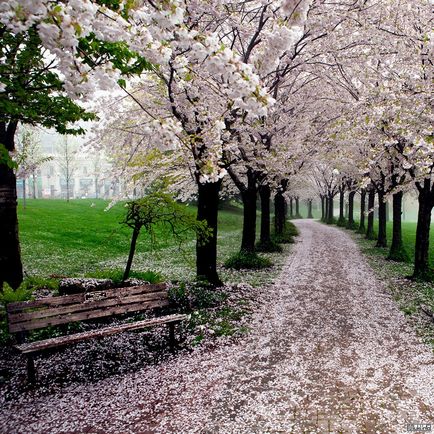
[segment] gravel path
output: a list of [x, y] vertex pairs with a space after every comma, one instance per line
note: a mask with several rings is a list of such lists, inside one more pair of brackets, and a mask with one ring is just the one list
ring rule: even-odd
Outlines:
[[230, 346], [221, 346], [212, 351], [197, 351], [124, 376], [110, 378], [95, 384], [71, 386], [54, 395], [23, 398], [21, 402], [8, 403], [0, 412], [0, 433], [20, 433], [199, 433], [404, 433], [408, 422], [431, 423], [434, 430], [434, 355], [417, 337], [362, 257], [352, 239], [343, 231], [308, 220], [296, 221], [301, 233], [277, 284], [262, 296], [260, 309], [253, 315], [252, 332], [242, 341]]

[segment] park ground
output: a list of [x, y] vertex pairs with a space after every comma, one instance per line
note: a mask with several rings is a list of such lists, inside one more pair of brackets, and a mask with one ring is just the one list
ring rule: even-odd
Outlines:
[[145, 366], [132, 372], [85, 384], [75, 383], [50, 393], [40, 389], [3, 403], [0, 419], [0, 432], [17, 433], [200, 433], [328, 433], [406, 433], [407, 423], [434, 423], [434, 356], [431, 349], [423, 344], [388, 290], [371, 268], [348, 232], [312, 221], [296, 221], [300, 235], [274, 284], [255, 288], [257, 302], [249, 323], [250, 332], [229, 344], [198, 348], [193, 352], [181, 353], [158, 364]]

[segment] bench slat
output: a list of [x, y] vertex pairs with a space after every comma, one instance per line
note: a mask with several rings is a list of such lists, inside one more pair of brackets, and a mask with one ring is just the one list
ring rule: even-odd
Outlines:
[[104, 299], [89, 302], [85, 301], [78, 304], [70, 304], [65, 306], [40, 309], [35, 311], [15, 313], [9, 314], [9, 324], [24, 323], [36, 320], [36, 319], [49, 318], [54, 316], [63, 315], [70, 313], [78, 313], [84, 311], [94, 310], [106, 307], [124, 305], [148, 301], [153, 301], [167, 298], [167, 294], [166, 290], [161, 292], [157, 292], [147, 293], [123, 297], [120, 296], [115, 298]]
[[109, 327], [102, 329], [79, 333], [67, 336], [62, 336], [35, 342], [18, 345], [14, 347], [23, 354], [29, 354], [45, 350], [56, 347], [63, 346], [95, 338], [100, 338], [122, 332], [142, 329], [147, 327], [179, 322], [186, 319], [188, 315], [180, 314], [175, 314], [163, 317], [140, 321], [133, 323], [124, 324], [119, 326]]
[[47, 297], [43, 299], [20, 302], [15, 302], [7, 304], [7, 313], [16, 313], [24, 311], [28, 309], [32, 309], [54, 307], [80, 303], [84, 302], [85, 300], [93, 297], [97, 298], [99, 297], [110, 298], [121, 297], [143, 293], [158, 292], [162, 291], [166, 289], [166, 284], [153, 284], [111, 289], [109, 290], [95, 291], [79, 294], [65, 296], [51, 297]]
[[81, 312], [55, 316], [54, 317], [38, 319], [34, 321], [27, 321], [23, 323], [15, 323], [9, 325], [9, 331], [12, 333], [29, 330], [39, 329], [45, 327], [69, 323], [79, 321], [99, 318], [133, 312], [142, 311], [159, 307], [164, 307], [169, 305], [169, 300], [166, 299], [159, 300], [139, 303], [135, 303], [121, 306], [114, 306], [92, 311], [85, 311]]

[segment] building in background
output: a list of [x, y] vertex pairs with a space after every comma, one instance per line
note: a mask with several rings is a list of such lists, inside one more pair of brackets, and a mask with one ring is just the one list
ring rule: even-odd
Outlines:
[[120, 184], [111, 177], [111, 164], [105, 155], [100, 152], [93, 152], [83, 146], [87, 138], [80, 136], [64, 136], [54, 132], [43, 130], [37, 130], [35, 135], [39, 143], [38, 151], [42, 157], [52, 157], [42, 164], [23, 182], [23, 178], [17, 177], [17, 190], [19, 199], [24, 197], [24, 185], [27, 197], [42, 198], [60, 198], [66, 200], [80, 198], [100, 198], [109, 199], [120, 192]]

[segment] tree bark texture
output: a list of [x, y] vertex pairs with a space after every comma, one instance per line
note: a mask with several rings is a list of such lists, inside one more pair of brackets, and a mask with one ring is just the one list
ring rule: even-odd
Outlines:
[[308, 219], [313, 219], [312, 208], [312, 199], [309, 199], [307, 203], [308, 207]]
[[133, 230], [132, 238], [131, 240], [129, 254], [126, 266], [123, 277], [123, 281], [127, 280], [128, 279], [132, 264], [136, 248], [136, 245], [137, 241], [140, 231], [140, 227], [135, 227]]
[[375, 239], [374, 226], [374, 217], [375, 195], [375, 191], [373, 188], [369, 190], [368, 197], [368, 221], [366, 235], [366, 239], [372, 240]]
[[333, 195], [329, 195], [328, 198], [328, 211], [327, 222], [328, 224], [332, 224], [334, 221], [334, 210]]
[[321, 203], [321, 221], [324, 221], [325, 219], [326, 210], [325, 203], [325, 196], [321, 195], [320, 197]]
[[[3, 287], [3, 283], [7, 282], [12, 288], [16, 289], [21, 283], [23, 279], [23, 274], [19, 239], [17, 209], [17, 199], [16, 178], [13, 169], [5, 163], [0, 164], [0, 228], [1, 232], [0, 251], [0, 291]], [[16, 128], [16, 123], [10, 123], [6, 126], [4, 122], [0, 122], [0, 143], [3, 144], [8, 151], [12, 151], [15, 149], [14, 142], [14, 136]]]
[[275, 233], [279, 235], [283, 234], [286, 226], [285, 205], [285, 200], [284, 196], [282, 192], [278, 191], [275, 196], [274, 200], [275, 208]]
[[296, 197], [295, 199], [296, 209], [296, 213], [295, 218], [300, 219], [298, 218], [302, 218], [302, 217], [299, 210], [299, 197]]
[[414, 272], [413, 276], [417, 278], [429, 279], [433, 277], [434, 273], [430, 266], [429, 247], [430, 235], [431, 215], [434, 204], [434, 184], [431, 183], [430, 179], [425, 179], [424, 182], [418, 185], [419, 194], [418, 199], [419, 206], [416, 236], [415, 251]]
[[259, 187], [259, 191], [261, 202], [261, 221], [260, 244], [267, 245], [271, 243], [270, 224], [270, 208], [271, 190], [268, 185], [263, 185]]
[[339, 214], [338, 225], [343, 225], [345, 222], [344, 210], [345, 208], [345, 189], [341, 187], [339, 190]]
[[362, 188], [360, 195], [361, 195], [360, 202], [360, 217], [358, 233], [365, 233], [366, 231], [365, 226], [365, 222], [366, 202], [366, 190]]
[[381, 189], [378, 192], [378, 234], [376, 247], [387, 247], [387, 235], [386, 231], [387, 227], [386, 212], [386, 204], [384, 200], [384, 193]]
[[348, 199], [348, 213], [347, 228], [350, 229], [354, 229], [355, 227], [354, 214], [354, 200], [356, 193], [355, 191], [351, 191], [349, 194]]
[[408, 259], [408, 256], [405, 251], [402, 240], [402, 210], [403, 192], [399, 191], [393, 195], [393, 221], [392, 240], [388, 258], [389, 259], [397, 261], [404, 261]]
[[198, 278], [203, 279], [214, 285], [221, 285], [221, 281], [218, 276], [217, 269], [217, 224], [218, 214], [219, 194], [222, 181], [212, 183], [203, 183], [197, 182], [198, 188], [198, 203], [197, 220], [206, 222], [211, 232], [210, 237], [205, 240], [198, 238], [196, 244], [196, 260], [197, 274]]

